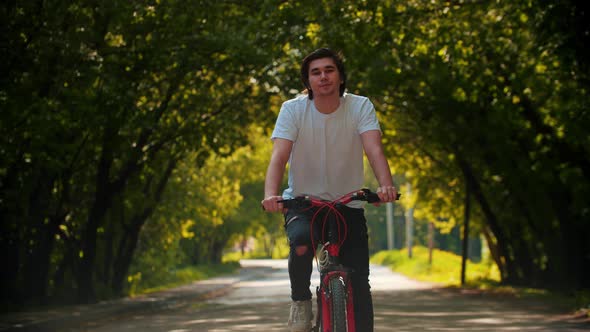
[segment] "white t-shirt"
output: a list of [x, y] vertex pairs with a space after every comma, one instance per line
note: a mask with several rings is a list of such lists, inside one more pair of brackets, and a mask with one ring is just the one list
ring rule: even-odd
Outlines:
[[[288, 187], [283, 193], [283, 198], [291, 198], [301, 195], [309, 195], [329, 200], [333, 200], [353, 191], [362, 188], [364, 182], [363, 165], [363, 149], [360, 134], [370, 130], [380, 130], [374, 107], [368, 98], [346, 93], [340, 99], [340, 104], [337, 110], [330, 114], [320, 113], [307, 95], [299, 96], [283, 103], [274, 128], [271, 139], [280, 138], [290, 140], [294, 143], [289, 161]], [[363, 202], [350, 202], [349, 207], [363, 207]]]

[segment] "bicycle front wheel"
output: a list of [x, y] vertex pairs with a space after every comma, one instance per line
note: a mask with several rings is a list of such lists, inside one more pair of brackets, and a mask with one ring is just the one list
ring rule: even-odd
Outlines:
[[331, 323], [332, 327], [331, 331], [336, 332], [347, 332], [346, 293], [343, 281], [339, 278], [332, 278], [329, 283], [330, 295], [331, 293], [330, 299], [332, 311]]

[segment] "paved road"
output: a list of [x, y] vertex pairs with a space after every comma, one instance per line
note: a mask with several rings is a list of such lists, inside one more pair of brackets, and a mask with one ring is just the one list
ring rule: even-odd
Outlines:
[[[221, 331], [286, 331], [289, 306], [289, 286], [286, 261], [257, 260], [242, 262], [246, 272], [240, 278], [231, 281], [233, 287], [227, 287], [228, 278], [221, 278], [191, 285], [171, 293], [157, 296], [170, 299], [166, 305], [155, 306], [147, 310], [117, 310], [117, 304], [112, 305], [114, 312], [107, 317], [79, 321], [76, 328], [58, 328], [54, 330], [99, 332], [130, 331], [155, 332]], [[371, 279], [375, 308], [375, 331], [382, 331], [544, 331], [590, 331], [590, 324], [573, 322], [562, 308], [556, 308], [552, 303], [544, 303], [510, 297], [485, 296], [438, 288], [431, 285], [410, 280], [383, 267], [373, 266]], [[211, 290], [198, 296], [189, 294], [198, 288]], [[315, 289], [318, 277], [314, 274], [312, 288]], [[216, 289], [216, 284], [227, 285]], [[52, 326], [59, 326], [59, 319]]]

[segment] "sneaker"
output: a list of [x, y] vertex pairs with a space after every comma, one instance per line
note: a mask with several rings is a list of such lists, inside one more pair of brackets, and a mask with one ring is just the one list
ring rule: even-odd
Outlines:
[[290, 315], [288, 323], [288, 328], [289, 326], [291, 332], [309, 332], [312, 327], [313, 312], [312, 314], [312, 303], [310, 299], [305, 301], [293, 301], [291, 305]]

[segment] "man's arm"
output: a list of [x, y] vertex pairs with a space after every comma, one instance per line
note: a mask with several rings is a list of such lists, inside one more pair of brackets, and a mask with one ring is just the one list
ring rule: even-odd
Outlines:
[[382, 201], [386, 202], [395, 201], [397, 197], [397, 189], [394, 187], [391, 173], [387, 159], [385, 157], [381, 141], [381, 133], [377, 130], [369, 130], [361, 134], [361, 138], [364, 149], [374, 173], [379, 184], [379, 188], [377, 189], [377, 193]]
[[286, 139], [274, 138], [273, 149], [266, 175], [265, 184], [265, 193], [264, 200], [261, 202], [263, 207], [266, 211], [273, 212], [282, 211], [282, 204], [277, 203], [277, 201], [283, 198], [279, 194], [279, 188], [285, 171], [286, 165], [289, 159], [292, 150], [293, 142]]

